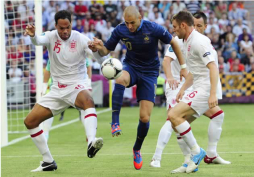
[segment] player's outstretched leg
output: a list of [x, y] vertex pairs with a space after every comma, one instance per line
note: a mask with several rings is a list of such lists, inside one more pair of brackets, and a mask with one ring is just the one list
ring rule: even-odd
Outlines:
[[170, 121], [168, 120], [167, 120], [161, 129], [158, 138], [155, 152], [151, 161], [150, 164], [151, 167], [155, 167], [157, 168], [161, 167], [160, 163], [161, 159], [161, 156], [164, 149], [170, 138], [173, 131], [173, 129]]
[[145, 123], [140, 120], [139, 121], [139, 125], [138, 125], [136, 141], [133, 148], [134, 162], [134, 166], [136, 170], [137, 168], [137, 170], [141, 169], [143, 163], [142, 158], [140, 151], [142, 145], [145, 138], [147, 134], [149, 129], [150, 123], [149, 121]]
[[190, 173], [194, 171], [198, 166], [203, 159], [205, 157], [206, 153], [202, 148], [200, 148], [196, 141], [196, 140], [191, 130], [190, 124], [186, 121], [185, 121], [174, 128], [176, 128], [176, 129], [180, 134], [186, 143], [191, 149], [191, 156], [190, 161], [186, 169], [186, 173]]
[[119, 84], [115, 84], [115, 86], [112, 97], [112, 115], [111, 132], [113, 137], [116, 136], [121, 135], [121, 132], [119, 120], [119, 116], [122, 105], [124, 92], [125, 88], [125, 86]]
[[85, 110], [80, 110], [81, 114], [82, 122], [85, 128], [86, 134], [87, 140], [88, 138], [88, 144], [87, 155], [89, 158], [93, 158], [100, 149], [102, 148], [103, 144], [103, 139], [101, 138], [96, 138], [97, 124], [97, 116], [95, 108], [89, 108], [84, 111]]
[[[210, 116], [210, 121], [208, 131], [208, 143], [207, 154], [203, 161], [208, 164], [214, 163], [212, 164], [222, 164], [226, 165], [227, 164], [231, 164], [231, 162], [225, 160], [220, 157], [217, 152], [217, 145], [221, 135], [222, 130], [222, 126], [224, 118], [224, 112], [218, 107], [216, 111], [212, 111], [215, 109], [209, 110], [212, 114], [212, 116]], [[217, 111], [218, 110], [220, 111]]]

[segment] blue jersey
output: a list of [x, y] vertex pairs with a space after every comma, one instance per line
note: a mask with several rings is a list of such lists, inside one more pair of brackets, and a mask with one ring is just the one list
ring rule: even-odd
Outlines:
[[126, 57], [124, 61], [125, 62], [134, 68], [142, 72], [149, 72], [158, 73], [160, 64], [158, 56], [158, 40], [160, 40], [166, 44], [170, 43], [172, 39], [172, 35], [165, 29], [161, 26], [153, 22], [142, 20], [140, 26], [136, 32], [130, 32], [126, 26], [124, 22], [118, 25], [114, 30], [109, 40], [105, 43], [105, 47], [110, 51], [114, 51], [116, 46], [120, 40], [126, 45], [127, 49]]

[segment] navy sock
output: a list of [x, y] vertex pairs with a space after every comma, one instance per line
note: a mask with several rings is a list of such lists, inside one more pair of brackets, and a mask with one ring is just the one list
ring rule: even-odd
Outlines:
[[125, 88], [124, 86], [119, 84], [115, 84], [115, 86], [112, 97], [112, 124], [117, 123], [119, 124], [119, 116], [123, 101], [123, 97]]
[[135, 150], [140, 150], [144, 140], [147, 135], [149, 129], [150, 123], [151, 122], [144, 123], [139, 120], [139, 123], [137, 131], [137, 136], [136, 141], [133, 148]]

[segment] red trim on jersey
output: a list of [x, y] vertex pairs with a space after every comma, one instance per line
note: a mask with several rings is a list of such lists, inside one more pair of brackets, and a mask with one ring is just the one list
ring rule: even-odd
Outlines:
[[32, 138], [33, 138], [42, 134], [43, 132], [43, 130], [40, 130], [40, 131], [34, 134], [30, 135]]
[[189, 102], [188, 105], [191, 106], [192, 102]]
[[88, 118], [92, 116], [96, 117], [97, 119], [97, 115], [95, 114], [89, 114], [85, 116], [84, 119]]
[[65, 88], [69, 85], [64, 84], [60, 84], [58, 81], [58, 87], [61, 88]]
[[169, 103], [168, 109], [172, 108], [171, 107], [171, 105]]
[[180, 136], [182, 136], [186, 134], [191, 131], [191, 127], [190, 126], [187, 130], [181, 133], [180, 132]]
[[210, 117], [210, 119], [214, 119], [213, 118], [218, 116], [219, 115], [223, 113], [223, 111], [221, 110], [219, 111]]

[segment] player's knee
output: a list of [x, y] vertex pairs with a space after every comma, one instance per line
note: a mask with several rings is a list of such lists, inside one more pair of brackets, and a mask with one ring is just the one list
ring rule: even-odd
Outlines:
[[173, 112], [172, 108], [168, 113], [168, 118], [172, 123], [176, 121], [178, 116], [174, 110]]
[[94, 107], [94, 102], [92, 97], [86, 97], [84, 101], [84, 104], [83, 109], [86, 110], [88, 108]]
[[26, 118], [24, 121], [24, 123], [27, 129], [31, 129], [35, 128], [39, 126], [40, 125], [35, 123], [37, 122], [33, 121], [31, 121], [33, 120], [27, 117]]
[[149, 122], [150, 118], [150, 116], [140, 116], [140, 118], [141, 122], [145, 123]]

